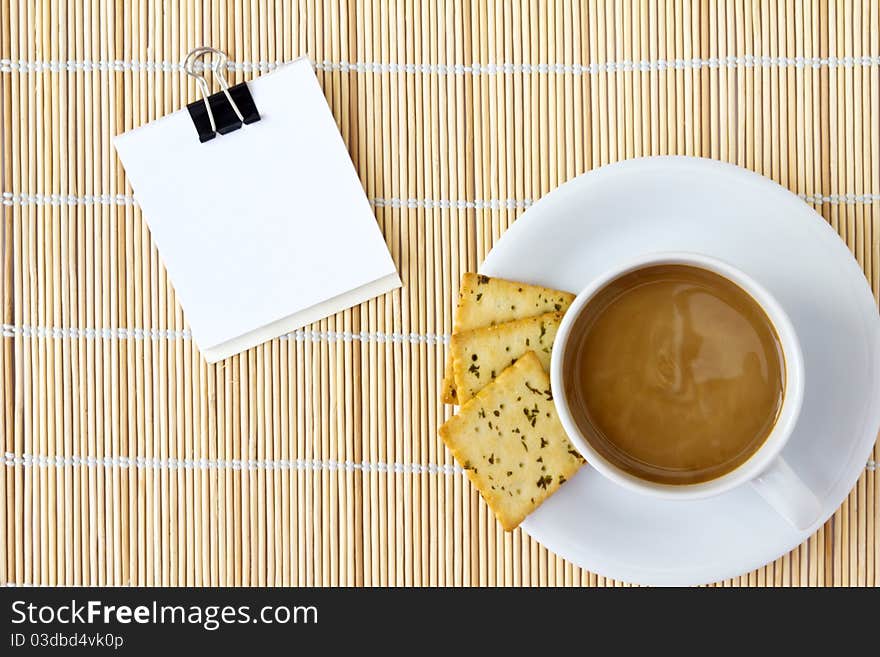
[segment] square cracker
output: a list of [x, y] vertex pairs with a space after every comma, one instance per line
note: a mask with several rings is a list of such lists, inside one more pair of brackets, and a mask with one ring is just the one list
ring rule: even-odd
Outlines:
[[459, 294], [459, 299], [454, 322], [454, 333], [503, 323], [550, 312], [564, 312], [575, 298], [572, 294], [539, 286], [471, 273], [465, 273], [462, 278]]
[[[564, 312], [575, 298], [572, 294], [539, 286], [476, 274], [469, 272], [463, 275], [459, 291], [459, 298], [454, 321], [453, 334], [555, 311]], [[448, 359], [440, 397], [444, 403], [455, 404], [460, 403], [455, 388], [454, 376], [452, 370], [452, 355]]]
[[462, 408], [439, 429], [440, 436], [481, 494], [506, 531], [511, 531], [579, 469], [584, 460], [569, 441], [559, 420], [552, 399], [549, 377], [535, 354], [529, 351]]
[[552, 345], [563, 315], [561, 312], [555, 312], [452, 335], [450, 350], [457, 396], [461, 403], [466, 403], [484, 387], [489, 384], [508, 367], [527, 352], [534, 351], [545, 371], [549, 371]]

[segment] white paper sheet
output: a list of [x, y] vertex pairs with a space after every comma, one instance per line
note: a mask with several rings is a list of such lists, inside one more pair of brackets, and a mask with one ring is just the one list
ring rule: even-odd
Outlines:
[[262, 120], [201, 144], [186, 108], [117, 137], [113, 140], [196, 341], [207, 362], [214, 362], [401, 286], [400, 280], [374, 216], [308, 60], [300, 59], [249, 82], [249, 88]]

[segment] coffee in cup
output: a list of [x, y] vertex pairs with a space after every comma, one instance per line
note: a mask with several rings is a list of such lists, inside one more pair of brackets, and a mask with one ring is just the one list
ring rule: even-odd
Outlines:
[[551, 358], [551, 382], [556, 410], [570, 440], [593, 469], [629, 490], [664, 499], [696, 499], [722, 494], [746, 482], [799, 531], [813, 527], [823, 508], [815, 494], [781, 455], [796, 426], [804, 395], [804, 362], [794, 325], [776, 299], [756, 279], [728, 263], [706, 255], [683, 251], [640, 255], [592, 279], [571, 304], [558, 329]]
[[739, 467], [763, 445], [777, 421], [785, 393], [785, 360], [776, 328], [760, 304], [739, 285], [716, 272], [690, 264], [654, 264], [625, 273], [603, 285], [580, 311], [568, 334], [562, 376], [571, 415], [592, 447], [614, 466], [638, 478], [662, 484], [695, 484], [715, 479]]

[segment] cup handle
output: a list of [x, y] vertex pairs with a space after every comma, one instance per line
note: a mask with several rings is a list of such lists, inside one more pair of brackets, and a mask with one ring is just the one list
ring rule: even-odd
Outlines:
[[821, 512], [821, 505], [818, 499], [782, 457], [777, 457], [764, 472], [751, 481], [752, 485], [759, 494], [783, 517], [793, 526], [800, 530], [805, 530], [812, 526], [819, 517]]

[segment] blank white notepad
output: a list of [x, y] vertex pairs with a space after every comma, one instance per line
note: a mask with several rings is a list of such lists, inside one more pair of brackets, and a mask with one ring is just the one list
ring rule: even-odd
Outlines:
[[207, 361], [214, 362], [401, 286], [400, 279], [308, 59], [300, 59], [247, 83], [261, 120], [201, 144], [186, 108], [115, 138], [115, 145], [197, 343]]

